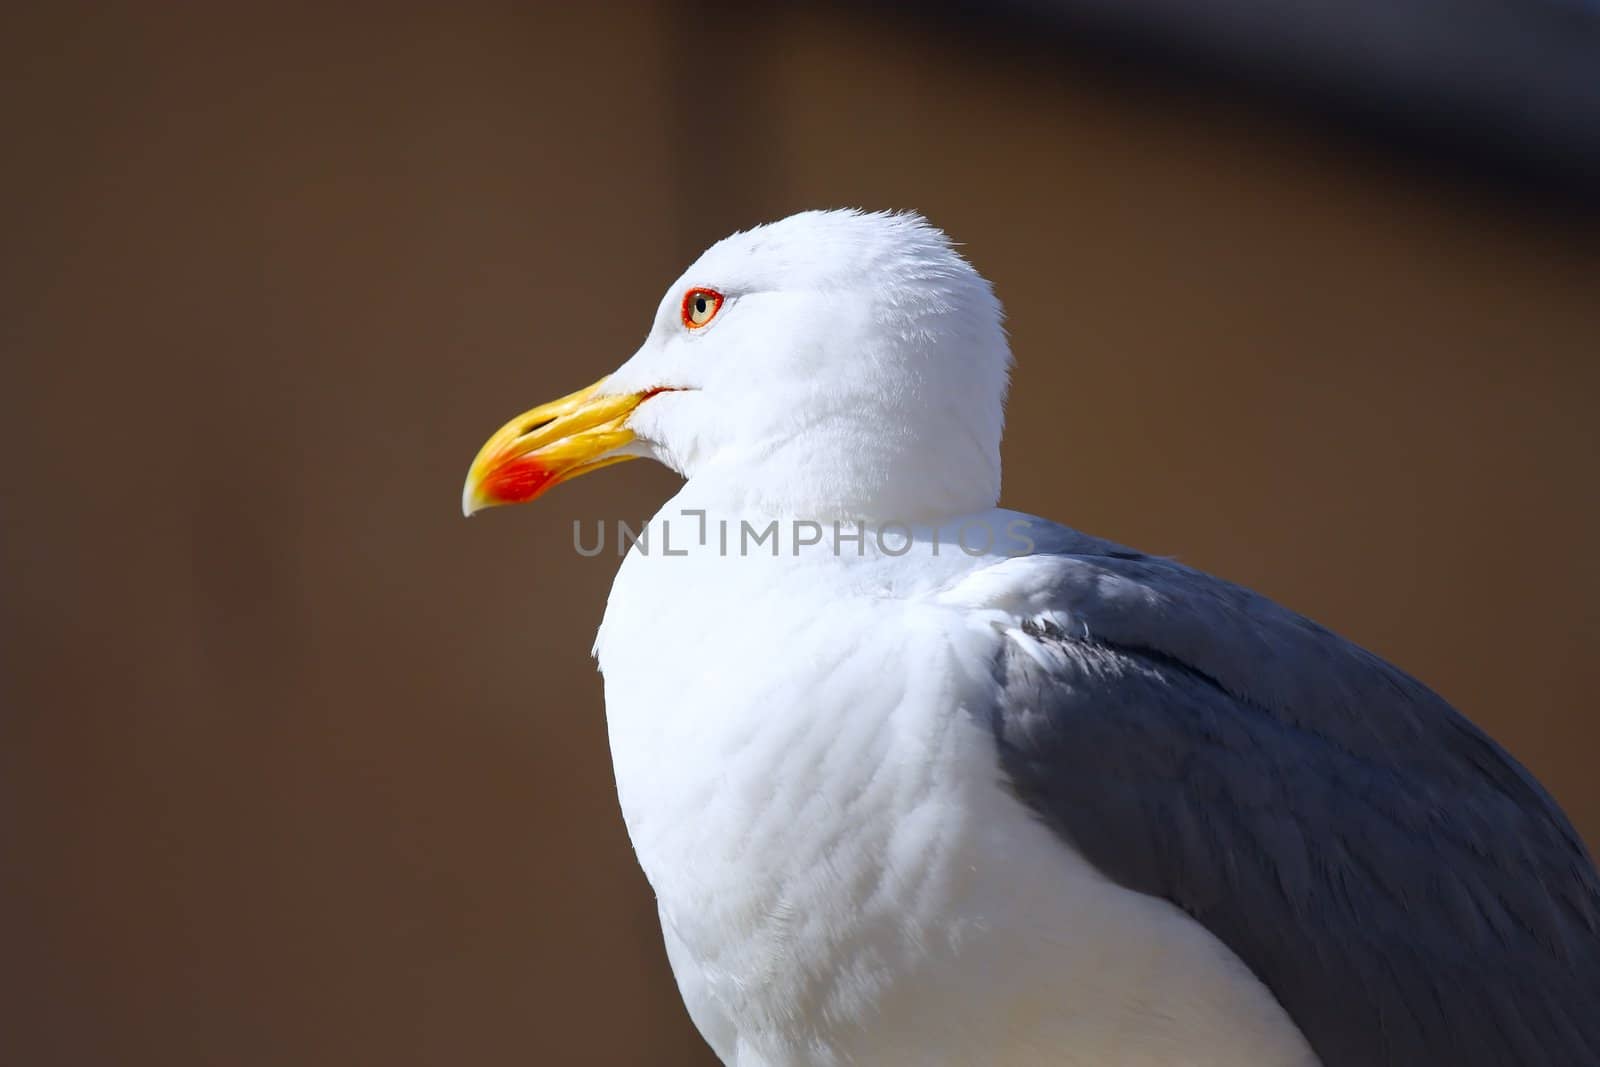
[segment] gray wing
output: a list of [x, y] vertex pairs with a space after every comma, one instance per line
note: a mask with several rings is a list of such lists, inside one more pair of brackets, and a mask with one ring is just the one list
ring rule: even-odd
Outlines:
[[[1055, 618], [1026, 621], [994, 664], [1003, 694], [991, 713], [1003, 767], [1018, 795], [1098, 868], [1127, 888], [1174, 902], [1229, 946], [1270, 988], [1327, 1066], [1600, 1064], [1600, 879], [1582, 843], [1553, 800], [1515, 760], [1426, 687], [1368, 652], [1252, 592], [1185, 567], [1059, 529], [1045, 549], [1060, 568], [1051, 599]], [[1048, 656], [1021, 647], [1030, 640], [1051, 646]]]

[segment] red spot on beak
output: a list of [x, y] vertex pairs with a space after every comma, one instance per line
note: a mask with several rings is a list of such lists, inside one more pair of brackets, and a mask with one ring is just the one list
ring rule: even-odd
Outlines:
[[534, 499], [555, 480], [556, 471], [526, 455], [496, 466], [486, 475], [482, 489], [484, 496], [500, 504], [524, 503]]

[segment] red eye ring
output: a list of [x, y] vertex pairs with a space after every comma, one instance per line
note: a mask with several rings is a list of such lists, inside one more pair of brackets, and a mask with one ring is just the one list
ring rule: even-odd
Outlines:
[[685, 291], [681, 308], [681, 319], [684, 326], [692, 330], [704, 327], [715, 317], [724, 301], [724, 296], [713, 288], [695, 287]]

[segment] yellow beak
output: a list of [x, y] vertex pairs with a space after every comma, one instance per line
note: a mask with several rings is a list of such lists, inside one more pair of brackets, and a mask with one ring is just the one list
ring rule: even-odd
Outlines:
[[555, 485], [591, 471], [637, 457], [614, 451], [632, 441], [635, 435], [622, 425], [635, 408], [655, 392], [596, 396], [605, 380], [524, 413], [506, 423], [484, 444], [471, 464], [463, 492], [463, 511], [465, 515], [494, 506], [531, 501]]

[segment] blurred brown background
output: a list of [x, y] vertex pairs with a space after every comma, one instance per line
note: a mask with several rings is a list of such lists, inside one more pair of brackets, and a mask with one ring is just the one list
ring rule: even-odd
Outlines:
[[1010, 411], [1006, 503], [1188, 561], [1264, 590], [1407, 667], [1492, 731], [1547, 783], [1591, 841], [1600, 840], [1597, 460], [1600, 234], [1573, 199], [1484, 165], [1483, 153], [1407, 152], [1394, 128], [1369, 138], [1343, 117], [1193, 71], [1174, 78], [1061, 32], [834, 4], [757, 8], [667, 4], [346, 8], [56, 7], [6, 14], [0, 329], [4, 340], [3, 693], [0, 732], [0, 1061], [10, 1064], [705, 1064], [711, 1061], [681, 1009], [614, 800], [598, 680], [587, 653], [616, 561], [574, 556], [572, 520], [649, 515], [674, 484], [667, 472], [638, 463], [569, 485], [536, 506], [460, 520], [458, 486], [475, 447], [512, 412], [597, 378], [633, 351], [665, 284], [705, 245], [729, 230], [812, 206], [916, 207], [956, 236], [1006, 301], [1019, 367]]

